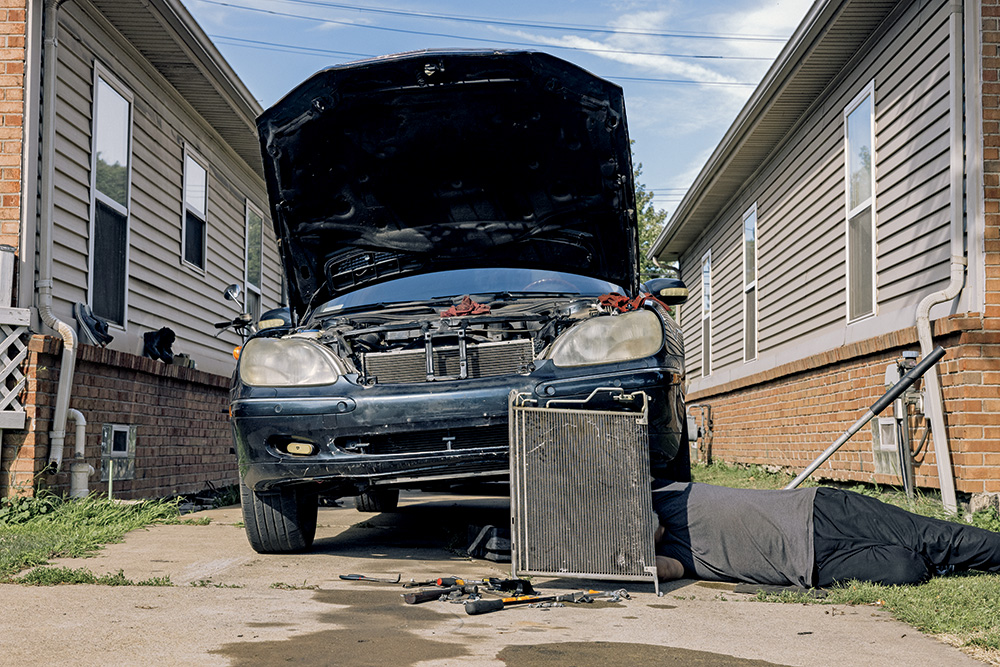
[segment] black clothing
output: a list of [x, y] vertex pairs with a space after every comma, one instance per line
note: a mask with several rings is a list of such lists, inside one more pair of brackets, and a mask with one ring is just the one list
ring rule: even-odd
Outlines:
[[972, 569], [1000, 572], [1000, 533], [917, 515], [856, 493], [830, 488], [797, 489], [789, 491], [736, 490], [704, 484], [672, 483], [653, 491], [653, 505], [666, 532], [658, 547], [658, 554], [676, 559], [683, 565], [688, 577], [775, 585], [820, 586], [855, 579], [892, 585], [926, 581], [931, 575], [948, 571]]
[[[812, 531], [814, 487], [788, 491], [736, 489], [705, 484], [674, 482], [653, 489], [654, 508], [667, 531], [659, 546], [658, 552], [679, 561], [687, 572], [700, 579], [724, 581], [743, 581], [757, 584], [811, 586], [814, 578], [814, 557]], [[794, 531], [789, 527], [802, 527]]]
[[832, 488], [819, 488], [814, 503], [814, 544], [817, 574], [816, 585], [825, 586], [835, 582], [855, 579], [891, 585], [924, 582], [936, 573], [971, 569], [1000, 572], [1000, 534], [966, 525], [920, 516], [862, 495]]

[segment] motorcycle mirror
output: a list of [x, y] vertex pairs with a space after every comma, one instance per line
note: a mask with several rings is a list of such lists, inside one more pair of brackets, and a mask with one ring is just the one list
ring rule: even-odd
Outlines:
[[224, 297], [228, 300], [238, 300], [242, 290], [239, 284], [234, 283], [227, 286], [224, 292]]

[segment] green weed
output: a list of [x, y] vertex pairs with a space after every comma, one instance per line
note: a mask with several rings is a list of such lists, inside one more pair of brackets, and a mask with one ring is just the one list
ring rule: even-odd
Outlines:
[[127, 579], [121, 569], [115, 574], [96, 575], [83, 567], [76, 569], [65, 567], [55, 567], [44, 566], [35, 568], [23, 576], [14, 580], [17, 583], [40, 586], [51, 586], [65, 584], [88, 584], [112, 586], [172, 586], [169, 576], [163, 577], [155, 577], [137, 582]]

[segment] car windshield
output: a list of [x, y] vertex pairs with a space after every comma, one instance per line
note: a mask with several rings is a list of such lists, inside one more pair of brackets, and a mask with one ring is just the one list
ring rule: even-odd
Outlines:
[[365, 287], [328, 301], [315, 312], [314, 317], [325, 317], [343, 309], [376, 304], [397, 303], [460, 296], [468, 294], [495, 294], [499, 293], [597, 295], [616, 292], [622, 294], [626, 293], [621, 287], [612, 283], [588, 277], [559, 272], [533, 269], [500, 269], [465, 269], [410, 276]]

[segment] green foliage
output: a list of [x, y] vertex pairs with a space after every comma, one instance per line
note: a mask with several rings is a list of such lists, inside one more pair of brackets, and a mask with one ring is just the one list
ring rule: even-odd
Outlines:
[[170, 577], [155, 577], [137, 582], [131, 581], [124, 576], [124, 572], [120, 569], [114, 574], [97, 575], [84, 568], [52, 567], [37, 567], [14, 581], [25, 585], [50, 586], [64, 584], [91, 584], [111, 586], [171, 586]]
[[17, 510], [10, 515], [18, 520], [0, 523], [0, 582], [10, 581], [13, 576], [24, 569], [44, 564], [51, 558], [64, 557], [77, 557], [91, 553], [106, 544], [120, 541], [127, 532], [152, 524], [178, 521], [179, 511], [177, 501], [156, 500], [127, 503], [111, 501], [101, 496], [92, 496], [77, 500], [65, 500], [43, 495], [35, 500], [16, 501]]
[[1000, 532], [1000, 515], [995, 507], [988, 507], [977, 512], [972, 515], [969, 522], [973, 525], [984, 529], [996, 532]]
[[637, 163], [634, 168], [635, 193], [639, 232], [639, 244], [640, 280], [644, 281], [656, 277], [663, 277], [674, 272], [657, 266], [653, 261], [647, 258], [648, 253], [664, 225], [666, 218], [666, 212], [655, 208], [653, 201], [653, 194], [639, 181], [642, 171], [642, 163]]
[[0, 526], [7, 525], [16, 525], [25, 523], [37, 517], [50, 514], [56, 510], [62, 502], [61, 498], [50, 493], [44, 493], [33, 497], [20, 496], [0, 499]]
[[268, 587], [272, 589], [285, 590], [314, 590], [319, 587], [316, 585], [309, 585], [304, 582], [301, 584], [290, 584], [282, 582], [274, 582]]

